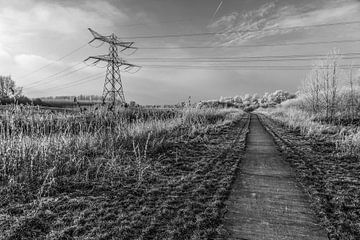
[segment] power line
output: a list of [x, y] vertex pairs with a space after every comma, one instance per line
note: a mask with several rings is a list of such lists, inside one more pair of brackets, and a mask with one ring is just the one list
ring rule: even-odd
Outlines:
[[[258, 56], [236, 57], [219, 57], [211, 58], [201, 57], [177, 58], [155, 57], [134, 58], [133, 60], [139, 60], [153, 62], [190, 62], [218, 63], [245, 62], [268, 61], [268, 62], [285, 61], [298, 61], [311, 60], [310, 57], [324, 57], [327, 55], [294, 55], [272, 56]], [[176, 37], [199, 36], [204, 36], [222, 34], [226, 34], [246, 32], [253, 32], [275, 30], [282, 30], [304, 28], [312, 28], [328, 26], [344, 25], [360, 23], [360, 21], [353, 21], [351, 22], [345, 22], [322, 24], [303, 26], [298, 26], [283, 28], [271, 28], [259, 30], [245, 30], [221, 32], [208, 32], [198, 33], [178, 34], [158, 35], [140, 36], [130, 37], [133, 38], [161, 38]], [[154, 68], [162, 67], [169, 68], [178, 68], [185, 69], [189, 68], [194, 69], [218, 70], [239, 69], [258, 69], [271, 70], [280, 69], [284, 70], [309, 68], [312, 66], [241, 66], [235, 65], [213, 66], [181, 65], [145, 65], [145, 67]], [[285, 43], [273, 44], [258, 44], [231, 46], [194, 46], [172, 47], [145, 47], [141, 49], [176, 49], [189, 48], [196, 49], [219, 48], [255, 47], [264, 46], [278, 46], [301, 45], [311, 45], [335, 43], [350, 43], [359, 42], [360, 40], [354, 39], [352, 40], [340, 40], [328, 41], [306, 42]], [[30, 89], [37, 86], [45, 81], [55, 77], [62, 77], [67, 76], [83, 69], [87, 66], [69, 72], [67, 71], [77, 66], [82, 63], [79, 63], [75, 65], [53, 74], [45, 78], [32, 83], [30, 83]], [[71, 55], [88, 45], [84, 44], [54, 61], [39, 68], [31, 72], [24, 76], [25, 79], [32, 74], [37, 72]], [[346, 59], [359, 59], [355, 56], [360, 54], [360, 53], [346, 53], [344, 54], [339, 54]], [[77, 83], [77, 80], [71, 84]], [[126, 47], [131, 47], [131, 44]], [[103, 59], [95, 59], [97, 60], [104, 60]]]
[[[293, 54], [291, 55], [276, 55], [254, 56], [241, 56], [219, 57], [142, 57], [132, 58], [132, 60], [149, 60], [154, 61], [152, 60], [159, 61], [186, 61], [197, 60], [202, 61], [213, 60], [217, 61], [218, 60], [232, 60], [241, 61], [241, 60], [245, 61], [258, 60], [263, 60], [261, 59], [272, 61], [272, 60], [285, 59], [283, 60], [292, 59], [297, 59], [312, 60], [308, 58], [319, 58], [326, 57], [329, 55], [319, 54]], [[345, 56], [341, 58], [343, 58], [347, 57], [351, 59], [360, 56], [360, 52], [352, 52], [354, 53], [349, 53], [337, 54], [340, 56]]]
[[80, 85], [87, 82], [97, 80], [99, 77], [104, 75], [103, 73], [99, 73], [97, 74], [88, 76], [77, 80], [67, 84], [59, 85], [44, 89], [42, 90], [49, 90], [58, 89], [56, 90], [64, 89], [75, 86]]
[[[289, 61], [320, 60], [318, 59], [308, 59], [311, 57], [325, 57], [328, 55], [316, 54], [312, 54], [298, 55], [292, 54], [294, 55], [281, 55], [259, 56], [229, 57], [216, 57], [212, 58], [208, 57], [178, 57], [174, 58], [166, 57], [168, 58], [156, 57], [152, 57], [135, 58], [132, 60], [142, 60], [146, 62], [196, 62], [219, 63], [247, 62], [267, 61], [265, 62]], [[46, 77], [42, 79], [31, 83], [24, 88], [33, 88], [47, 82], [52, 82], [48, 80], [57, 77], [64, 77], [79, 71], [87, 67], [87, 66], [68, 72], [71, 69], [83, 63], [81, 62], [74, 65], [53, 74]], [[358, 57], [353, 57], [360, 55], [360, 52], [353, 53], [344, 53], [339, 56], [346, 56], [342, 59], [358, 59]], [[226, 67], [225, 65], [220, 67]]]
[[189, 46], [169, 47], [138, 47], [142, 50], [163, 50], [170, 49], [168, 50], [175, 49], [211, 49], [232, 48], [239, 48], [260, 47], [280, 47], [287, 46], [308, 45], [318, 45], [323, 44], [344, 43], [351, 43], [360, 42], [360, 39], [355, 39], [353, 40], [344, 40], [324, 41], [318, 41], [300, 42], [286, 43], [262, 44], [247, 44], [239, 45], [219, 46]]
[[[53, 78], [64, 77], [75, 73], [79, 71], [83, 70], [83, 69], [88, 67], [89, 66], [85, 65], [80, 68], [66, 73], [62, 75], [58, 75], [60, 72], [52, 75], [51, 77], [47, 77], [38, 81], [31, 84], [35, 84], [28, 87], [24, 87], [27, 88], [27, 89], [36, 87], [45, 83], [48, 83], [53, 81]], [[63, 71], [61, 72], [66, 72], [67, 71]], [[78, 63], [77, 65], [79, 65]]]
[[[148, 68], [160, 68], [181, 69], [189, 69], [210, 70], [308, 70], [312, 68], [314, 66], [306, 65], [298, 65], [300, 66], [293, 65], [295, 66], [283, 65], [274, 66], [264, 65], [260, 66], [260, 65], [253, 66], [235, 65], [220, 66], [190, 65], [167, 65], [161, 64], [163, 65], [143, 65], [143, 67]], [[339, 65], [336, 67], [343, 69], [350, 69], [351, 67], [352, 66], [344, 65]], [[359, 68], [360, 66], [360, 65], [352, 65], [353, 68]], [[320, 69], [327, 69], [327, 67], [317, 67]]]
[[[189, 62], [202, 63], [229, 63], [246, 62], [244, 63], [251, 62], [274, 62], [295, 61], [309, 61], [324, 60], [324, 58], [320, 59], [308, 58], [285, 58], [281, 59], [251, 59], [247, 60], [241, 59], [193, 59], [195, 60], [189, 59], [190, 60], [182, 59], [177, 60], [171, 59], [160, 59], [140, 60], [137, 62], [144, 63], [151, 62], [168, 63], [168, 62], [175, 63]], [[344, 57], [341, 59], [346, 60], [360, 60], [360, 57]]]
[[73, 50], [64, 55], [50, 63], [49, 63], [38, 68], [20, 77], [20, 79], [24, 79], [35, 73], [40, 71], [45, 68], [50, 66], [59, 61], [77, 52], [87, 46], [88, 45], [86, 42], [86, 44], [79, 46], [81, 47], [76, 48]]
[[27, 86], [34, 85], [32, 84], [37, 84], [43, 81], [58, 75], [62, 73], [66, 72], [71, 69], [72, 69], [77, 66], [84, 63], [80, 62], [79, 63], [72, 65], [71, 66], [59, 71], [47, 76], [47, 77], [41, 79], [34, 82], [28, 84]]
[[186, 22], [195, 21], [192, 19], [178, 19], [180, 20], [166, 21], [161, 21], [149, 23], [150, 22], [146, 23], [137, 23], [131, 24], [119, 25], [119, 27], [130, 27], [143, 26], [156, 25], [162, 23], [171, 23]]
[[[225, 46], [193, 46], [171, 47], [144, 47], [140, 49], [195, 49], [199, 49], [220, 48], [235, 48], [252, 47], [273, 46], [280, 46], [301, 45], [316, 45], [321, 44], [342, 43], [349, 43], [360, 42], [359, 38], [352, 40], [342, 40], [326, 41], [304, 42], [287, 43], [271, 44], [261, 44], [247, 45]], [[35, 73], [49, 66], [50, 66], [56, 62], [61, 60], [69, 56], [87, 46], [87, 44], [85, 44], [81, 46], [77, 48], [76, 48], [68, 53], [57, 59], [53, 62], [45, 65], [27, 74], [20, 78], [26, 78], [34, 73]], [[346, 23], [334, 23], [330, 25], [340, 24], [344, 24], [357, 23], [355, 22], [350, 22]], [[48, 76], [52, 78], [53, 75]], [[60, 73], [58, 73], [53, 74], [56, 75]], [[33, 84], [37, 82], [32, 83]]]
[[350, 22], [345, 22], [329, 23], [323, 24], [305, 25], [301, 26], [285, 27], [279, 28], [281, 27], [276, 27], [258, 30], [259, 29], [239, 30], [220, 32], [206, 32], [190, 33], [176, 34], [154, 35], [145, 35], [133, 36], [123, 37], [123, 39], [139, 39], [160, 38], [165, 38], [186, 37], [206, 36], [217, 35], [226, 34], [239, 33], [260, 32], [264, 31], [277, 30], [281, 31], [282, 30], [287, 30], [303, 28], [315, 28], [329, 26], [347, 25], [360, 23], [360, 21], [348, 21]]
[[[243, 62], [241, 63], [260, 62], [282, 62], [287, 61], [285, 62], [296, 61], [317, 61], [326, 59], [327, 55], [319, 54], [314, 54], [296, 55], [283, 55], [261, 56], [248, 56], [218, 57], [158, 57], [153, 57], [133, 58], [132, 61], [137, 61], [141, 63], [151, 63], [155, 62], [162, 63], [181, 63], [185, 62], [190, 63], [236, 63]], [[347, 53], [339, 54], [343, 60], [360, 60], [360, 53], [354, 53]]]

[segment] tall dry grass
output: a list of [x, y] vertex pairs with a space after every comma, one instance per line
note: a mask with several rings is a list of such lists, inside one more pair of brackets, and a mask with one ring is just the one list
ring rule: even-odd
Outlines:
[[335, 142], [339, 153], [356, 156], [360, 156], [360, 126], [352, 125], [346, 125], [332, 124], [318, 121], [322, 117], [321, 113], [311, 113], [302, 109], [303, 100], [299, 98], [290, 100], [284, 102], [276, 108], [260, 109], [257, 112], [264, 114], [280, 122], [289, 128], [295, 130], [299, 130], [302, 135], [311, 136], [322, 138]]
[[178, 135], [190, 136], [213, 125], [223, 124], [238, 118], [242, 113], [237, 110], [194, 109], [151, 111], [145, 109], [127, 110], [119, 110], [113, 113], [102, 109], [92, 109], [82, 113], [56, 113], [39, 109], [35, 107], [21, 107], [15, 105], [0, 112], [0, 180], [1, 184], [0, 191], [18, 191], [15, 189], [25, 189], [40, 197], [49, 193], [52, 185], [62, 181], [71, 181], [88, 182], [92, 181], [107, 182], [115, 180], [125, 181], [137, 181], [141, 182], [145, 173], [151, 171], [151, 164], [147, 158], [149, 150], [161, 147], [165, 138], [178, 131]]

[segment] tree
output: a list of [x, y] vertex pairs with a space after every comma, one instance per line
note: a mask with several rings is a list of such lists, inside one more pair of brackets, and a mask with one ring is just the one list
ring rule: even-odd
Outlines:
[[350, 66], [349, 73], [349, 90], [345, 96], [344, 102], [346, 103], [345, 110], [346, 110], [346, 114], [350, 117], [352, 121], [357, 117], [358, 111], [360, 104], [360, 97], [359, 99], [360, 91], [360, 82], [354, 82], [353, 75], [353, 68], [354, 67]]
[[250, 103], [251, 99], [251, 96], [249, 94], [245, 94], [245, 95], [242, 100], [243, 100], [243, 102], [249, 101]]
[[312, 70], [307, 76], [302, 85], [301, 90], [301, 94], [309, 107], [313, 113], [316, 113], [321, 110], [320, 105], [320, 93], [321, 89], [320, 86], [320, 82], [319, 69], [315, 67]]
[[235, 96], [233, 100], [234, 100], [235, 103], [242, 104], [243, 102], [241, 97], [239, 96]]
[[338, 51], [333, 50], [323, 62], [322, 66], [323, 76], [323, 82], [322, 87], [323, 91], [323, 97], [325, 101], [326, 116], [329, 120], [333, 121], [338, 102], [338, 93], [339, 75], [340, 73], [338, 69], [338, 63], [340, 59]]
[[15, 83], [11, 78], [11, 76], [0, 76], [0, 97], [3, 98], [8, 98], [21, 96], [22, 92], [22, 88], [18, 87], [16, 87]]
[[252, 97], [252, 101], [254, 102], [258, 102], [260, 98], [258, 94], [256, 93], [254, 93]]
[[338, 52], [334, 50], [328, 54], [327, 58], [320, 61], [314, 65], [312, 71], [307, 76], [302, 85], [301, 93], [305, 100], [305, 106], [304, 106], [307, 110], [315, 113], [319, 113], [323, 108], [325, 111], [325, 117], [330, 120], [334, 120], [335, 113], [337, 108], [338, 108], [339, 98], [338, 88], [340, 80], [340, 72], [338, 67], [338, 63], [340, 58]]

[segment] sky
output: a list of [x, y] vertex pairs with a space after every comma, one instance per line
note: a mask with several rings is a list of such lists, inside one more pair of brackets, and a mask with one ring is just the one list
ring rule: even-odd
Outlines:
[[[137, 73], [123, 72], [121, 76], [126, 100], [144, 104], [172, 104], [187, 100], [190, 95], [193, 101], [239, 95], [270, 92], [280, 89], [295, 93], [308, 72], [308, 68], [321, 56], [327, 54], [334, 49], [344, 54], [360, 53], [360, 41], [350, 41], [360, 39], [360, 23], [352, 24], [328, 24], [360, 21], [360, 0], [222, 0], [74, 0], [0, 0], [0, 75], [11, 75], [16, 84], [23, 87], [24, 94], [29, 97], [90, 94], [101, 95], [106, 69], [104, 64], [93, 65], [83, 62], [87, 57], [108, 53], [108, 45], [95, 42], [91, 45], [87, 44], [92, 38], [89, 27], [103, 35], [115, 34], [123, 41], [133, 41], [138, 50], [134, 53], [127, 51], [119, 52], [119, 56], [130, 63], [143, 67]], [[295, 55], [311, 55], [306, 60], [247, 61], [257, 56], [262, 60], [266, 57], [286, 56], [290, 57]], [[350, 59], [342, 59], [344, 64], [360, 64], [359, 54]], [[316, 44], [295, 44], [314, 42]], [[311, 25], [314, 27], [298, 27]], [[355, 69], [355, 75], [360, 73]]]

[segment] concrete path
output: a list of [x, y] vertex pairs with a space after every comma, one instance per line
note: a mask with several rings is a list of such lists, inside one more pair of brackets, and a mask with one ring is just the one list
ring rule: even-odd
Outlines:
[[309, 206], [309, 203], [307, 198], [293, 178], [293, 174], [291, 168], [282, 158], [271, 136], [264, 128], [259, 121], [256, 115], [252, 115], [245, 156], [240, 166], [239, 173], [233, 187], [227, 206], [229, 211], [225, 217], [225, 226], [231, 235], [230, 239], [269, 240], [293, 240], [304, 239], [315, 240], [319, 239], [323, 240], [328, 239], [326, 232], [319, 225], [317, 220]]

